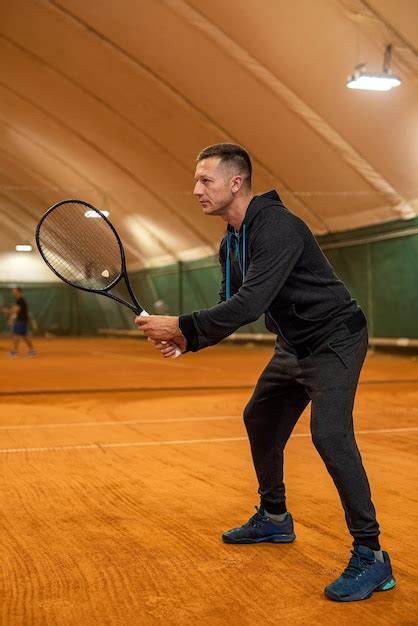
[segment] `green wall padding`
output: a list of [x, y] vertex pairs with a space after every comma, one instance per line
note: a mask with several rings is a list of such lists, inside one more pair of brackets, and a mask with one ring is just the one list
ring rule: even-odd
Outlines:
[[407, 337], [414, 338], [418, 337], [418, 237], [409, 237], [403, 239], [391, 241], [389, 245], [383, 245], [383, 242], [373, 245], [371, 250], [372, 260], [372, 265], [376, 270], [373, 275], [371, 299], [373, 303], [374, 335], [381, 337]]
[[[418, 219], [394, 222], [355, 231], [347, 232], [319, 238], [320, 244], [325, 247], [324, 251], [339, 276], [346, 284], [352, 294], [360, 303], [368, 319], [370, 336], [376, 337], [399, 338], [418, 338], [418, 235], [414, 232], [418, 227]], [[371, 241], [349, 246], [349, 242], [367, 240], [375, 236], [390, 235], [399, 233], [403, 235], [380, 241]], [[327, 246], [344, 243], [347, 247], [332, 249]]]
[[[412, 233], [407, 236], [397, 237], [396, 233], [418, 228], [418, 219], [406, 221], [396, 222], [317, 238], [329, 260], [354, 297], [359, 301], [368, 318], [370, 335], [377, 337], [401, 337], [418, 338], [418, 234]], [[133, 312], [108, 298], [74, 289], [62, 283], [42, 284], [20, 284], [33, 316], [37, 322], [38, 334], [67, 335], [95, 335], [100, 328], [125, 329], [135, 329]], [[131, 282], [140, 302], [149, 313], [176, 314], [185, 313], [212, 306], [217, 302], [220, 283], [220, 272], [217, 257], [208, 258], [157, 268], [151, 268], [131, 273]], [[0, 298], [4, 297], [8, 305], [12, 304], [11, 284], [3, 283], [0, 287]], [[243, 328], [239, 332], [266, 332], [262, 318], [255, 323]], [[392, 233], [396, 238], [360, 243], [364, 239]], [[6, 318], [0, 315], [0, 332], [4, 334], [10, 332]]]

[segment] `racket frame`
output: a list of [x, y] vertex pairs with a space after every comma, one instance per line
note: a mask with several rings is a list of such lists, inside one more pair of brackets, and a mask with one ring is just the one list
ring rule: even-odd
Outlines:
[[[109, 297], [116, 301], [129, 307], [132, 311], [138, 315], [146, 313], [144, 309], [139, 303], [134, 293], [130, 283], [126, 267], [125, 253], [122, 242], [114, 226], [100, 210], [83, 200], [73, 199], [68, 199], [59, 202], [51, 206], [44, 214], [40, 220], [36, 228], [35, 237], [37, 247], [43, 259], [47, 265], [59, 279], [73, 287], [84, 291]], [[42, 251], [40, 240], [40, 233], [41, 227], [44, 221], [53, 210], [60, 206], [73, 203], [80, 204], [88, 209], [100, 214], [100, 218], [105, 220], [110, 227], [117, 241], [121, 257], [121, 272], [117, 278], [113, 280], [106, 289], [95, 289], [83, 287], [70, 282], [58, 273], [50, 263]], [[109, 290], [116, 286], [120, 282], [123, 277], [133, 304], [132, 304], [110, 292]]]

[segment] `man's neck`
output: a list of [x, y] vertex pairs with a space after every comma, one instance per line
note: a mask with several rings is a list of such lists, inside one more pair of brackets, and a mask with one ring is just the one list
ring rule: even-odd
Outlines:
[[229, 206], [223, 217], [223, 219], [229, 223], [236, 231], [239, 231], [243, 222], [249, 205], [254, 196], [254, 195], [251, 191], [250, 193], [235, 199], [233, 203]]

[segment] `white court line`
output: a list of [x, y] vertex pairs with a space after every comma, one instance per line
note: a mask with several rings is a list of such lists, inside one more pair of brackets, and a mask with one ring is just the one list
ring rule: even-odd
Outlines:
[[235, 420], [243, 420], [242, 415], [238, 416], [219, 416], [197, 417], [173, 418], [149, 420], [135, 420], [117, 421], [117, 420], [101, 422], [97, 421], [93, 422], [52, 423], [42, 424], [4, 425], [0, 426], [0, 430], [48, 429], [71, 427], [93, 427], [125, 425], [144, 425], [155, 424], [210, 421]]
[[[140, 442], [112, 443], [106, 443], [102, 444], [96, 443], [61, 446], [22, 448], [8, 448], [0, 449], [0, 454], [28, 452], [59, 452], [72, 450], [91, 449], [101, 450], [107, 448], [145, 447], [147, 446], [178, 445], [208, 443], [214, 443], [237, 442], [248, 441], [248, 437], [229, 437], [227, 438], [197, 439], [189, 440], [174, 440], [162, 441]], [[364, 434], [374, 434], [418, 432], [418, 427], [406, 427], [404, 428], [399, 428], [368, 430], [357, 430], [355, 435]], [[311, 433], [298, 433], [291, 436], [291, 438], [304, 438], [311, 437]]]
[[[198, 416], [161, 419], [135, 420], [114, 420], [104, 421], [80, 422], [58, 423], [34, 424], [18, 424], [0, 425], [0, 431], [19, 430], [55, 429], [77, 427], [94, 427], [109, 426], [132, 425], [140, 425], [197, 422], [233, 420], [243, 420], [242, 414], [237, 416]], [[409, 413], [415, 409], [404, 409]], [[365, 412], [357, 411], [357, 416]]]

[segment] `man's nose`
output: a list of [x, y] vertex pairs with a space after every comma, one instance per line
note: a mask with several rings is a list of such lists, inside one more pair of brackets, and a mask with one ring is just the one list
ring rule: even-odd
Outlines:
[[202, 192], [201, 185], [200, 181], [197, 181], [195, 184], [193, 192], [193, 194], [197, 196], [202, 195]]

